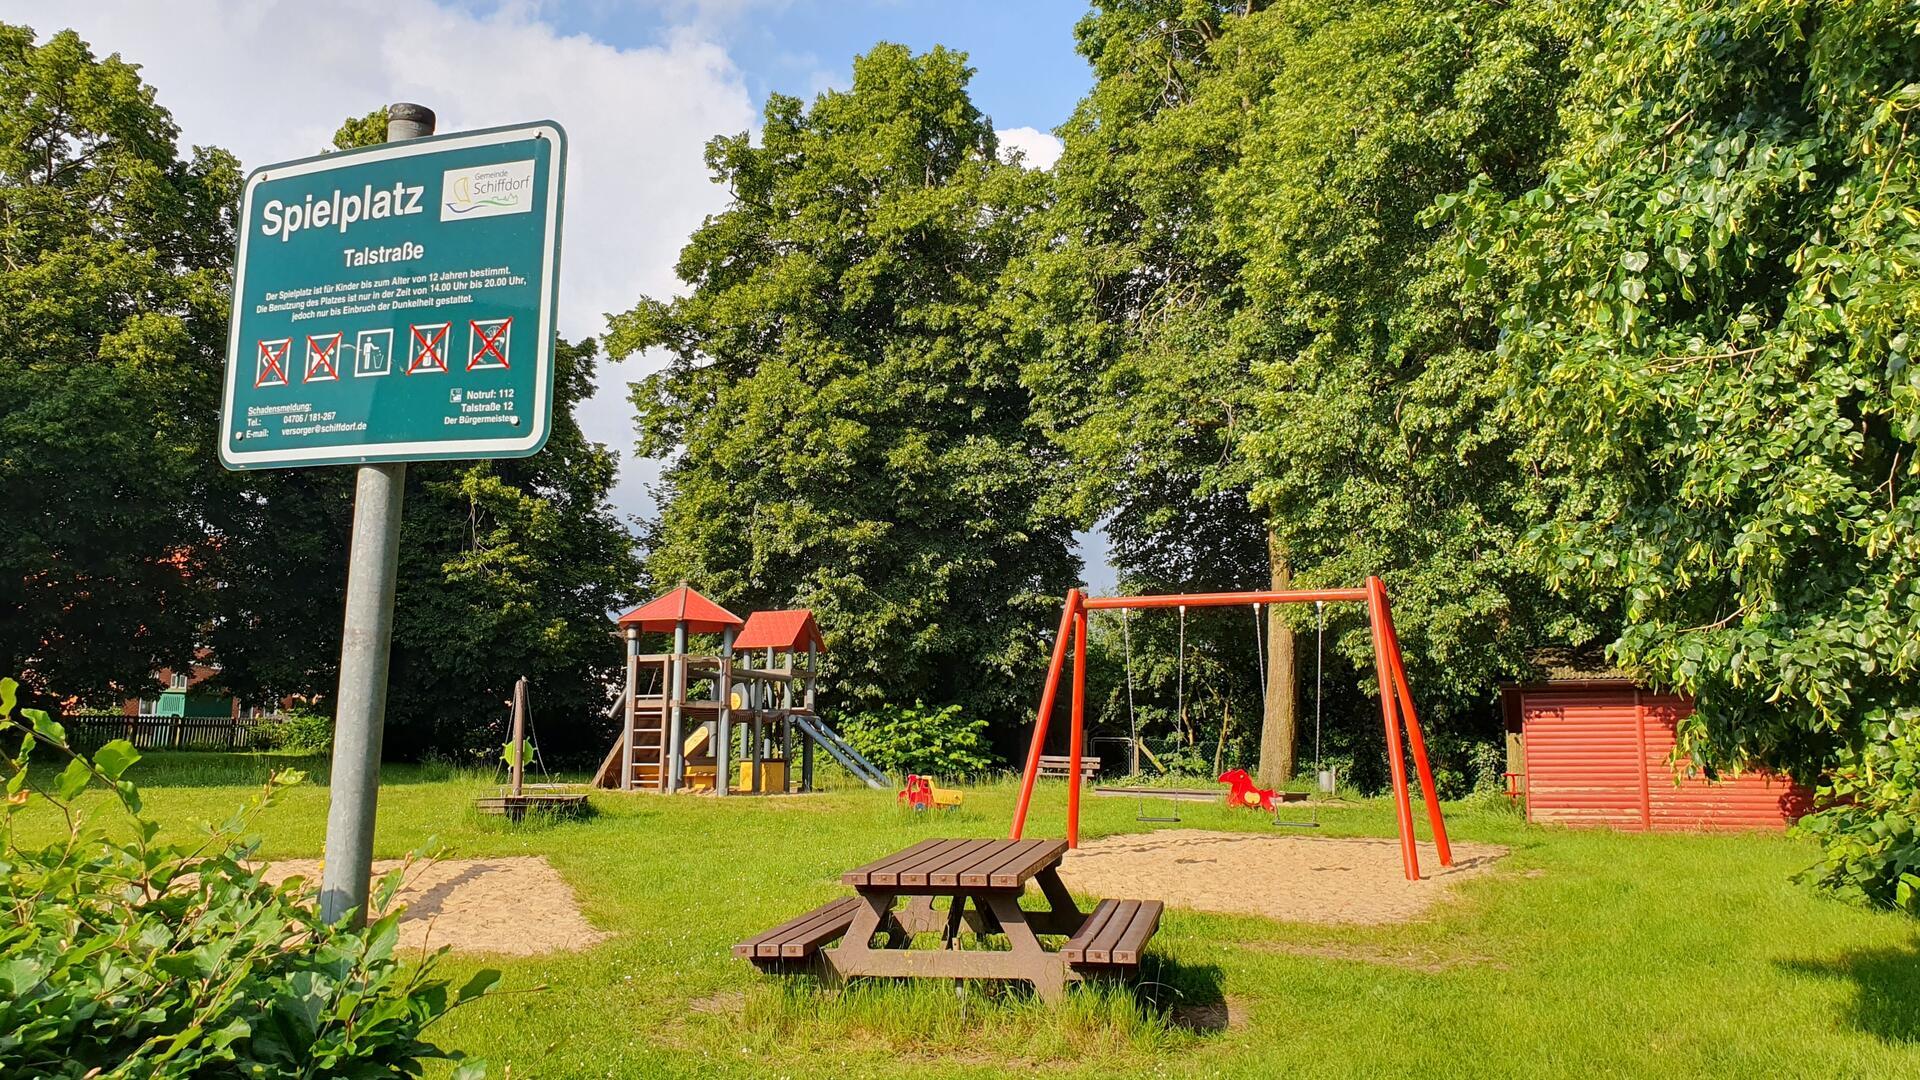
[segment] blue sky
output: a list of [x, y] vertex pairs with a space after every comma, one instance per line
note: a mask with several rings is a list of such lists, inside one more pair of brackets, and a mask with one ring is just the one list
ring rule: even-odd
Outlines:
[[[1000, 128], [1030, 127], [1047, 132], [1064, 121], [1091, 83], [1090, 70], [1074, 50], [1073, 29], [1088, 5], [1068, 0], [957, 2], [930, 0], [796, 0], [790, 3], [746, 3], [696, 5], [745, 77], [745, 85], [757, 106], [772, 91], [808, 97], [827, 85], [846, 86], [852, 57], [880, 41], [899, 42], [922, 52], [938, 44], [966, 52], [977, 72], [972, 87], [976, 103]], [[676, 32], [688, 5], [636, 5], [589, 0], [541, 8], [560, 29], [586, 33], [616, 46], [654, 45]]]

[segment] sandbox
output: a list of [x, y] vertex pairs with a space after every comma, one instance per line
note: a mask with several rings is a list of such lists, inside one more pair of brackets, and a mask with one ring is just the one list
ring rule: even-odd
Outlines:
[[[592, 927], [582, 915], [572, 890], [545, 859], [534, 855], [467, 860], [452, 859], [418, 863], [408, 869], [396, 902], [407, 907], [398, 926], [401, 948], [450, 946], [457, 951], [525, 956], [587, 948], [610, 936]], [[320, 861], [295, 859], [272, 862], [264, 876], [275, 883], [296, 875], [316, 886], [320, 875]], [[381, 877], [402, 864], [396, 860], [380, 860], [372, 867], [376, 891]]]
[[1152, 897], [1178, 908], [1219, 913], [1263, 916], [1284, 921], [1332, 924], [1375, 924], [1415, 919], [1450, 893], [1454, 883], [1487, 872], [1507, 849], [1494, 845], [1453, 842], [1454, 866], [1442, 868], [1432, 844], [1418, 844], [1423, 881], [1406, 881], [1397, 838], [1342, 838], [1180, 829], [1115, 836], [1086, 842], [1067, 855], [1060, 872], [1065, 883], [1080, 895]]

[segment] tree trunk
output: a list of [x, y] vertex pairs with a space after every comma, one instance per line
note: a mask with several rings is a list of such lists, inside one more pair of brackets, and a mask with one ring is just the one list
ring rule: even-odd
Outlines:
[[[1263, 786], [1276, 786], [1293, 779], [1296, 763], [1297, 704], [1294, 636], [1277, 603], [1267, 607], [1268, 632], [1266, 665], [1268, 678], [1262, 723], [1258, 782]], [[1271, 528], [1268, 533], [1271, 589], [1278, 591], [1290, 588], [1290, 567]]]

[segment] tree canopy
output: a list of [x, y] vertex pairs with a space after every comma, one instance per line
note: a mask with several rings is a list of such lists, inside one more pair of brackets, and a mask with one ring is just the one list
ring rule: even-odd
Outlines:
[[922, 56], [886, 43], [855, 60], [851, 89], [823, 93], [809, 105], [776, 93], [766, 103], [762, 133], [714, 138], [706, 156], [730, 203], [693, 234], [677, 265], [690, 290], [673, 300], [648, 299], [613, 320], [608, 347], [617, 358], [660, 349], [666, 365], [634, 387], [645, 453], [665, 459], [661, 517], [648, 560], [655, 581], [690, 580], [723, 602], [750, 607], [801, 605], [815, 609], [834, 658], [833, 691], [852, 706], [916, 700], [961, 704], [975, 715], [1010, 721], [1028, 704], [1030, 673], [1063, 593], [1078, 574], [1068, 518], [1049, 499], [1054, 452], [1031, 432], [1019, 363], [988, 303], [1004, 268], [1024, 243], [1045, 179], [1001, 159], [991, 125], [969, 100], [964, 56], [938, 47]]
[[[1703, 770], [1772, 763], [1811, 779], [1837, 764], [1862, 771], [1835, 807], [1897, 855], [1866, 874], [1886, 900], [1904, 873], [1904, 902], [1920, 907], [1920, 847], [1914, 846], [1920, 709], [1920, 532], [1916, 528], [1920, 385], [1908, 355], [1920, 298], [1920, 161], [1915, 154], [1917, 20], [1911, 4], [1642, 0], [1612, 18], [1593, 43], [1561, 110], [1568, 135], [1541, 184], [1515, 199], [1478, 192], [1457, 206], [1476, 256], [1512, 280], [1502, 318], [1514, 426], [1529, 435], [1522, 459], [1549, 479], [1532, 546], [1543, 578], [1570, 592], [1621, 596], [1627, 617], [1614, 653], [1647, 680], [1692, 694], [1697, 708], [1680, 733], [1687, 761]], [[1897, 788], [1882, 794], [1874, 772]]]
[[[1008, 292], [1033, 358], [1026, 373], [1043, 421], [1075, 463], [1084, 519], [1105, 518], [1128, 584], [1145, 588], [1219, 589], [1292, 584], [1353, 585], [1376, 573], [1386, 578], [1412, 671], [1434, 726], [1487, 737], [1493, 681], [1521, 670], [1529, 645], [1596, 634], [1595, 604], [1556, 597], [1515, 553], [1534, 476], [1511, 458], [1520, 441], [1500, 417], [1494, 289], [1467, 277], [1452, 222], [1429, 214], [1436, 199], [1479, 186], [1517, 195], [1536, 182], [1559, 134], [1555, 118], [1576, 23], [1542, 5], [1433, 4], [1380, 0], [1329, 3], [1215, 4], [1130, 0], [1099, 5], [1078, 31], [1097, 83], [1067, 126], [1050, 209]], [[1331, 631], [1353, 687], [1370, 681], [1371, 646], [1358, 612], [1333, 610]], [[1251, 667], [1243, 648], [1216, 642], [1214, 651]]]
[[[252, 702], [288, 695], [326, 698], [334, 691], [352, 490], [351, 469], [225, 472], [215, 446], [240, 170], [231, 154], [203, 147], [180, 159], [175, 124], [130, 62], [98, 58], [70, 31], [38, 43], [28, 28], [0, 25], [0, 479], [9, 525], [0, 535], [0, 626], [11, 666], [47, 695], [96, 703], [151, 693], [156, 670], [214, 662], [214, 684]], [[582, 436], [571, 410], [591, 392], [597, 349], [592, 340], [558, 346], [555, 430], [544, 453], [524, 461], [419, 465], [410, 470], [389, 716], [395, 753], [465, 756], [493, 743], [514, 678], [533, 677], [550, 750], [603, 745], [611, 731], [595, 721], [620, 655], [605, 618], [640, 578], [631, 538], [607, 504], [616, 458]], [[384, 138], [383, 111], [348, 122], [334, 144], [342, 149]]]
[[203, 584], [211, 534], [202, 508], [229, 498], [229, 487], [213, 459], [213, 411], [226, 326], [226, 278], [239, 176], [237, 162], [223, 151], [199, 147], [184, 161], [176, 152], [178, 130], [133, 66], [116, 57], [98, 59], [74, 33], [62, 32], [39, 44], [27, 28], [0, 24], [0, 483], [9, 521], [0, 538], [0, 632], [9, 671], [27, 672], [33, 690], [63, 694], [97, 692], [163, 666], [184, 667], [193, 657], [196, 632], [212, 613]]

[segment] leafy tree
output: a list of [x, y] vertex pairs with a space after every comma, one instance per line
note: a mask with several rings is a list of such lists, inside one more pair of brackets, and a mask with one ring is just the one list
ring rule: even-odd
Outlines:
[[[200, 148], [185, 162], [175, 156], [176, 127], [132, 66], [116, 57], [98, 61], [70, 31], [37, 46], [31, 30], [0, 25], [0, 419], [0, 486], [11, 517], [0, 543], [0, 641], [46, 693], [100, 697], [148, 685], [156, 667], [184, 667], [204, 646], [223, 666], [219, 681], [247, 698], [333, 693], [352, 486], [350, 469], [314, 469], [227, 473], [217, 464], [215, 441], [239, 167], [225, 152]], [[594, 723], [619, 657], [604, 620], [639, 576], [630, 538], [606, 503], [615, 457], [582, 437], [571, 410], [591, 392], [596, 345], [559, 343], [554, 433], [545, 452], [527, 461], [417, 466], [410, 472], [390, 717], [396, 754], [484, 752], [514, 677], [534, 678], [549, 751], [601, 745], [610, 732]], [[384, 137], [382, 113], [349, 121], [335, 142], [342, 149]]]
[[183, 161], [176, 152], [177, 128], [133, 67], [116, 56], [100, 60], [70, 31], [36, 44], [32, 30], [0, 23], [0, 491], [9, 519], [0, 539], [0, 650], [36, 691], [97, 697], [148, 684], [156, 667], [187, 665], [210, 609], [205, 562], [211, 533], [199, 508], [228, 497], [230, 487], [213, 458], [213, 419], [226, 326], [225, 269], [230, 259], [239, 168], [226, 152], [198, 147]]
[[[1517, 424], [1533, 432], [1524, 460], [1550, 479], [1536, 543], [1544, 573], [1567, 592], [1611, 591], [1625, 597], [1626, 624], [1614, 655], [1652, 682], [1693, 694], [1698, 707], [1679, 735], [1688, 763], [1707, 770], [1762, 762], [1812, 776], [1839, 760], [1842, 793], [1861, 794], [1881, 777], [1914, 776], [1912, 727], [1920, 717], [1920, 547], [1915, 486], [1920, 390], [1908, 352], [1920, 298], [1920, 159], [1915, 153], [1917, 19], [1910, 3], [1795, 0], [1640, 0], [1617, 10], [1587, 52], [1562, 114], [1569, 135], [1542, 184], [1519, 199], [1468, 199], [1477, 256], [1514, 278], [1504, 321]], [[1910, 788], [1834, 807], [1838, 832], [1910, 828], [1920, 797]], [[1888, 898], [1903, 868], [1895, 851], [1844, 878], [1879, 877]]]
[[[1257, 358], [1244, 439], [1255, 501], [1269, 513], [1276, 539], [1311, 585], [1351, 585], [1376, 572], [1387, 581], [1412, 679], [1434, 721], [1470, 724], [1488, 717], [1489, 688], [1501, 677], [1522, 670], [1528, 646], [1593, 636], [1594, 626], [1543, 588], [1531, 565], [1515, 556], [1535, 478], [1511, 460], [1520, 439], [1500, 415], [1494, 291], [1465, 277], [1452, 221], [1426, 213], [1434, 203], [1473, 184], [1516, 194], [1534, 185], [1554, 144], [1570, 29], [1545, 5], [1371, 1], [1275, 4], [1235, 25], [1228, 40], [1247, 73], [1233, 83], [1273, 87], [1247, 110], [1239, 156], [1218, 177], [1214, 192], [1222, 241], [1243, 254], [1245, 301], [1227, 330], [1240, 349]], [[1360, 609], [1345, 605], [1327, 614], [1353, 664], [1370, 666], [1373, 651]]]
[[[1437, 198], [1462, 190], [1479, 174], [1486, 186], [1516, 193], [1532, 185], [1556, 136], [1554, 120], [1569, 33], [1538, 6], [1372, 2], [1240, 4], [1121, 0], [1101, 4], [1078, 30], [1098, 83], [1066, 128], [1055, 198], [1033, 254], [1010, 279], [1037, 361], [1027, 370], [1055, 434], [1081, 465], [1080, 508], [1089, 518], [1105, 514], [1129, 588], [1246, 588], [1255, 583], [1351, 585], [1376, 572], [1387, 578], [1403, 643], [1432, 726], [1486, 727], [1490, 683], [1519, 666], [1525, 645], [1593, 633], [1512, 557], [1529, 477], [1509, 460], [1515, 441], [1497, 422], [1492, 288], [1465, 283], [1449, 223], [1422, 216]], [[1274, 782], [1291, 772], [1295, 752], [1293, 626], [1309, 625], [1313, 611], [1274, 612], [1260, 776]], [[1330, 611], [1339, 652], [1355, 668], [1371, 668], [1372, 648], [1357, 610]], [[1200, 649], [1230, 668], [1254, 667], [1236, 623]]]
[[[1023, 375], [1036, 397], [1036, 419], [1073, 462], [1070, 497], [1083, 525], [1102, 522], [1125, 589], [1138, 592], [1213, 591], [1288, 585], [1286, 553], [1270, 545], [1265, 520], [1249, 501], [1249, 477], [1240, 449], [1251, 388], [1250, 358], [1221, 332], [1245, 298], [1238, 282], [1243, 258], [1217, 238], [1212, 180], [1238, 154], [1239, 115], [1215, 102], [1223, 77], [1222, 41], [1243, 5], [1179, 0], [1122, 0], [1100, 4], [1077, 28], [1080, 52], [1092, 66], [1096, 84], [1061, 131], [1066, 149], [1052, 170], [1053, 200], [1037, 225], [1029, 253], [1008, 273], [1002, 303], [1030, 361]], [[1270, 740], [1262, 756], [1261, 776], [1276, 782], [1292, 772], [1294, 696], [1291, 627], [1278, 615], [1270, 623], [1272, 686], [1264, 714]], [[1164, 717], [1174, 713], [1173, 637], [1150, 633], [1140, 641], [1145, 666], [1167, 690]], [[1212, 626], [1195, 625], [1195, 648], [1233, 658], [1232, 667], [1256, 667], [1242, 633], [1215, 640]], [[1181, 738], [1196, 735], [1173, 717]]]
[[855, 61], [853, 87], [820, 95], [810, 107], [780, 94], [768, 98], [758, 146], [747, 134], [715, 138], [707, 161], [732, 202], [694, 233], [677, 264], [688, 294], [671, 300], [646, 299], [613, 320], [609, 346], [616, 358], [659, 347], [666, 367], [634, 387], [646, 454], [666, 459], [661, 519], [648, 562], [655, 579], [694, 581], [724, 602], [747, 607], [801, 604], [815, 609], [835, 659], [834, 692], [853, 708], [914, 700], [961, 705], [968, 716], [1003, 723], [1021, 718], [1064, 590], [1077, 575], [1068, 522], [1046, 499], [1054, 454], [1028, 431], [1029, 402], [988, 301], [1005, 264], [1022, 246], [1044, 179], [998, 160], [991, 124], [968, 99], [965, 58], [940, 47], [920, 56], [885, 43]]

